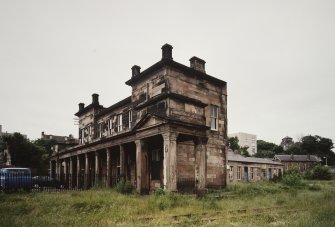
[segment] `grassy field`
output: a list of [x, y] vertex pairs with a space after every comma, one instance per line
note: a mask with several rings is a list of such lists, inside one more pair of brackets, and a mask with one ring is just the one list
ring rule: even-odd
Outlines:
[[243, 185], [231, 186], [224, 190], [212, 191], [204, 198], [196, 198], [192, 195], [183, 195], [171, 193], [160, 195], [139, 196], [135, 194], [127, 195], [120, 194], [113, 190], [103, 189], [96, 189], [87, 191], [57, 192], [49, 193], [38, 192], [26, 193], [0, 194], [0, 226], [138, 226], [172, 226], [176, 225], [181, 226], [335, 226], [335, 181], [314, 182], [308, 181], [304, 187], [296, 188], [288, 187], [278, 183], [267, 182]]

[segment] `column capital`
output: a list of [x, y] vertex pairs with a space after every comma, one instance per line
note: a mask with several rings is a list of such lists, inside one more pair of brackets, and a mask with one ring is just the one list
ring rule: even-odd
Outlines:
[[162, 132], [162, 136], [164, 140], [165, 141], [176, 141], [179, 134], [175, 132], [164, 132], [163, 134]]
[[143, 146], [144, 144], [144, 140], [143, 139], [139, 139], [134, 141], [137, 147], [138, 146]]

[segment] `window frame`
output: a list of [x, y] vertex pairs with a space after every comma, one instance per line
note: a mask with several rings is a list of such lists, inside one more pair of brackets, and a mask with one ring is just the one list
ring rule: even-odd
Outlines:
[[[210, 108], [210, 126], [211, 130], [216, 131], [218, 131], [218, 117], [219, 107], [216, 105], [212, 105], [211, 103]], [[214, 120], [214, 124], [213, 126], [213, 122]]]
[[117, 126], [118, 132], [121, 132], [123, 130], [122, 125], [123, 127], [122, 122], [122, 114], [118, 114], [117, 117]]
[[241, 180], [241, 168], [242, 170], [241, 166], [237, 166], [237, 179], [240, 180]]

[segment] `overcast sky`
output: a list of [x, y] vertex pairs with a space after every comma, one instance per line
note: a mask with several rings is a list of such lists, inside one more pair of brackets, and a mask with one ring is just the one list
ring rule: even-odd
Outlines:
[[0, 0], [0, 123], [5, 131], [12, 132], [17, 131], [27, 135], [31, 139], [39, 138], [42, 131], [49, 134], [78, 136], [78, 127], [74, 123], [74, 114], [78, 109], [78, 102], [91, 103], [91, 93], [99, 93], [100, 103], [107, 107], [131, 94], [131, 88], [123, 83], [131, 77], [131, 68], [134, 64], [141, 66], [142, 71], [161, 59], [161, 46], [167, 42], [173, 46], [173, 59], [188, 66], [190, 57], [196, 56], [206, 60], [206, 73], [228, 82], [228, 121], [229, 133], [238, 132], [246, 132], [256, 134], [258, 138], [278, 144], [284, 136], [290, 136], [295, 139], [304, 135], [315, 134], [335, 140], [335, 1], [282, 0], [238, 1], [180, 1], [130, 1], [38, 0]]

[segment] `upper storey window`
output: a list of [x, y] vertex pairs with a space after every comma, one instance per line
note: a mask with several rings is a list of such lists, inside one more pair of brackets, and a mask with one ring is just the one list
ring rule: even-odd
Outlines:
[[118, 132], [122, 131], [122, 114], [118, 114], [120, 115], [117, 115], [117, 125], [118, 127], [117, 126]]
[[218, 130], [218, 106], [214, 105], [211, 105], [211, 129], [214, 130]]

